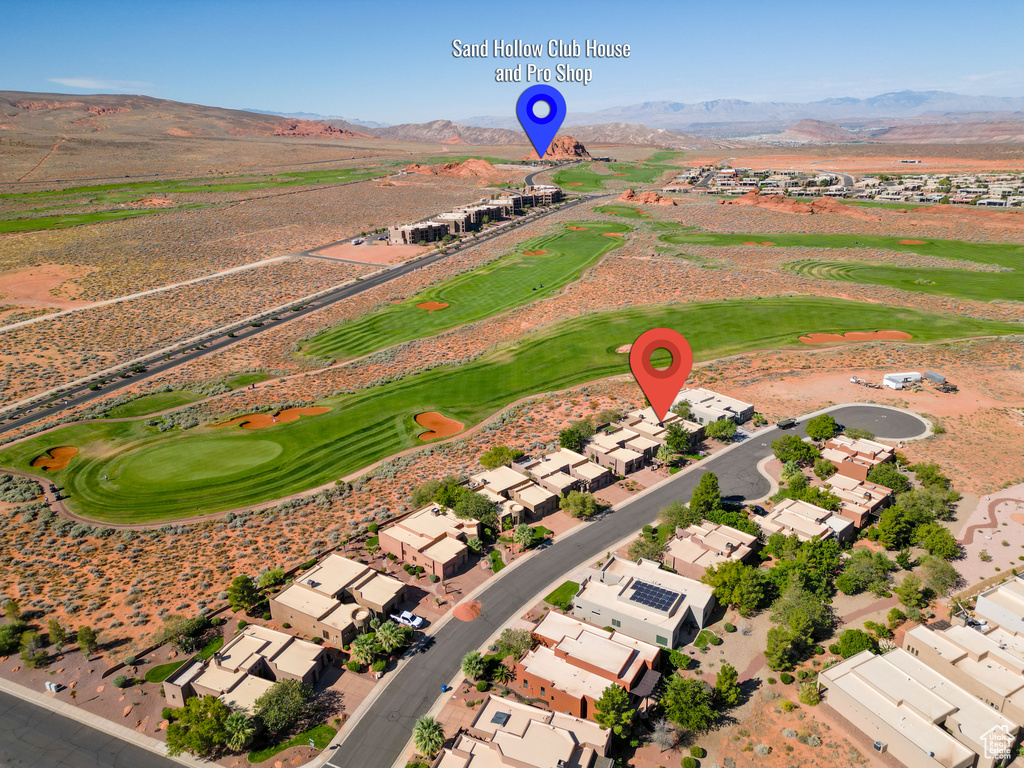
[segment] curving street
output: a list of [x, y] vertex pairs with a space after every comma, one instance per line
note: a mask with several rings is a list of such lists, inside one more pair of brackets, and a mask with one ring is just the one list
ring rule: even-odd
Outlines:
[[[456, 672], [465, 653], [478, 648], [502, 625], [514, 618], [526, 599], [541, 592], [565, 574], [604, 554], [617, 542], [655, 520], [659, 510], [674, 500], [688, 501], [703, 472], [713, 471], [718, 477], [723, 498], [734, 501], [760, 498], [769, 492], [770, 482], [755, 469], [760, 461], [771, 454], [770, 442], [784, 433], [775, 426], [759, 432], [728, 451], [704, 460], [692, 471], [677, 474], [648, 493], [633, 500], [532, 556], [528, 567], [515, 568], [494, 581], [475, 597], [482, 605], [481, 616], [472, 622], [448, 621], [433, 636], [427, 647], [410, 651], [419, 655], [401, 668], [361, 718], [346, 728], [344, 737], [327, 764], [336, 768], [390, 768], [401, 756], [417, 718], [429, 710], [441, 688]], [[871, 405], [847, 405], [828, 410], [841, 425], [872, 430], [879, 438], [906, 439], [920, 436], [928, 427], [923, 420], [907, 412]], [[803, 434], [806, 415], [788, 433]]]

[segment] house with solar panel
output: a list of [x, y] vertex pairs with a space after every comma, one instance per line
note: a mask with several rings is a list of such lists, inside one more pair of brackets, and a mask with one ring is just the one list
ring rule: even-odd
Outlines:
[[698, 581], [664, 570], [657, 561], [642, 559], [637, 563], [618, 556], [613, 556], [601, 566], [589, 569], [574, 599], [572, 612], [575, 617], [600, 627], [606, 627], [642, 641], [664, 647], [672, 648], [688, 643], [709, 621], [716, 604], [712, 588]]

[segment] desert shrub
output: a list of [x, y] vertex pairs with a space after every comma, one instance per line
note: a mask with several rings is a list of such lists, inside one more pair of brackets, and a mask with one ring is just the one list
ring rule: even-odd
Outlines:
[[358, 661], [350, 660], [346, 665], [348, 670], [354, 672], [360, 672], [363, 670], [363, 666]]
[[767, 678], [766, 682], [771, 685], [775, 685], [777, 681], [776, 678], [770, 676], [770, 677]]
[[726, 622], [723, 626], [724, 631], [728, 633], [732, 633], [736, 631], [736, 627], [733, 624]]
[[723, 641], [720, 637], [712, 635], [709, 639], [710, 645], [715, 646], [721, 645]]
[[794, 680], [793, 675], [787, 672], [782, 672], [780, 675], [780, 679], [782, 683], [787, 685], [791, 684]]
[[125, 688], [131, 680], [125, 675], [122, 674], [115, 677], [114, 683], [115, 687], [120, 688]]
[[690, 755], [694, 758], [698, 759], [702, 758], [706, 756], [706, 751], [699, 746], [694, 745], [690, 749]]
[[161, 712], [162, 719], [171, 722], [175, 719], [176, 715], [176, 710], [170, 707], [164, 707]]
[[782, 699], [779, 703], [779, 707], [781, 711], [786, 712], [790, 712], [797, 708], [797, 705], [793, 702], [787, 699]]
[[816, 706], [820, 701], [820, 693], [816, 684], [811, 682], [805, 682], [800, 686], [799, 693], [799, 701], [809, 706]]
[[771, 751], [771, 747], [766, 744], [758, 744], [754, 749], [755, 753], [760, 756], [767, 756]]
[[371, 665], [371, 669], [374, 673], [378, 673], [382, 672], [386, 669], [387, 663], [387, 659], [379, 659], [374, 661]]
[[681, 764], [681, 768], [697, 768], [697, 760], [692, 757], [688, 756], [682, 759]]
[[244, 629], [248, 624], [247, 620], [242, 619], [240, 621], [239, 619], [237, 626], [239, 630]]
[[789, 728], [785, 728], [782, 732], [785, 737], [790, 738], [796, 738], [797, 734], [796, 730]]
[[479, 692], [483, 692], [487, 691], [489, 687], [489, 683], [485, 680], [481, 680], [476, 683], [476, 690]]

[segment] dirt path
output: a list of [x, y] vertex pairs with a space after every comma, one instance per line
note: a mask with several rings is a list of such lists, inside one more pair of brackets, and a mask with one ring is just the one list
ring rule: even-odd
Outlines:
[[970, 525], [964, 531], [959, 541], [960, 544], [967, 545], [973, 543], [975, 532], [982, 529], [991, 528], [996, 528], [998, 525], [996, 514], [996, 508], [1000, 503], [1009, 502], [1017, 502], [1020, 500], [1012, 497], [1001, 497], [993, 499], [988, 503], [987, 510], [987, 521], [980, 523]]
[[62, 136], [53, 146], [50, 150], [37, 164], [18, 179], [19, 182], [23, 181], [46, 162], [53, 154], [63, 142], [68, 140], [67, 137]]

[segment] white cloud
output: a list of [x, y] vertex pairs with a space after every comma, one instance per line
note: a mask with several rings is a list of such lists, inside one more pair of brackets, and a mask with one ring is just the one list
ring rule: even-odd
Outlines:
[[84, 77], [75, 77], [71, 78], [52, 78], [48, 81], [64, 86], [79, 89], [95, 91], [123, 93], [138, 93], [155, 87], [154, 84], [146, 82]]

